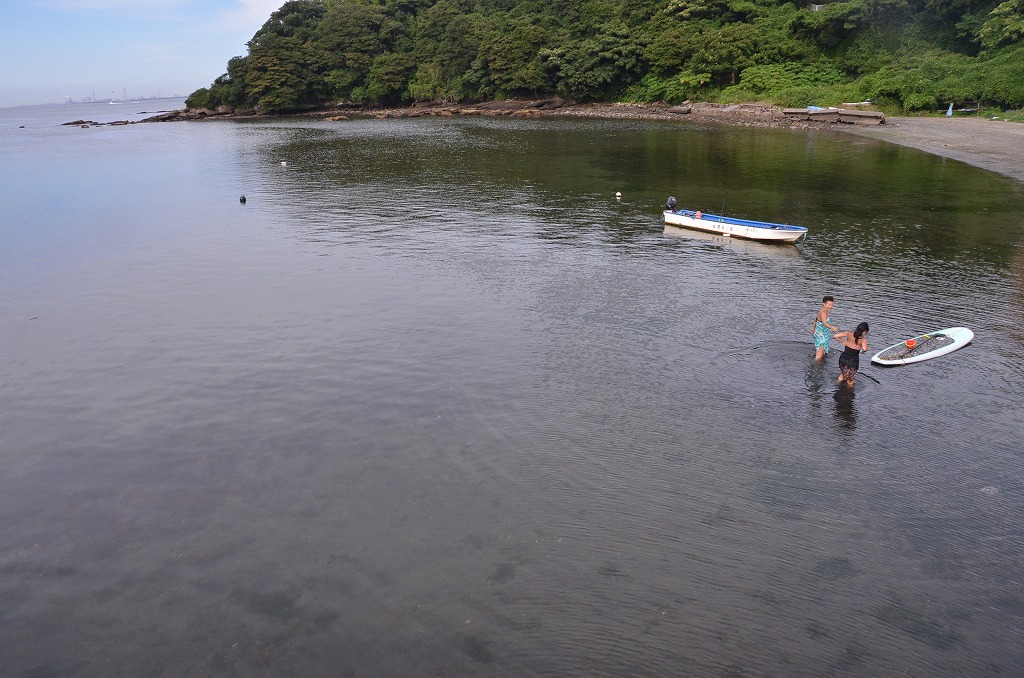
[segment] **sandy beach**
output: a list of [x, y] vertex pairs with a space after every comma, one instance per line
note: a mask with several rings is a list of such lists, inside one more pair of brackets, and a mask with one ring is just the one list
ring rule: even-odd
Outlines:
[[910, 147], [1005, 175], [1024, 183], [1024, 124], [1012, 122], [977, 118], [911, 117], [895, 117], [886, 119], [886, 124], [881, 126], [831, 125], [838, 131]]

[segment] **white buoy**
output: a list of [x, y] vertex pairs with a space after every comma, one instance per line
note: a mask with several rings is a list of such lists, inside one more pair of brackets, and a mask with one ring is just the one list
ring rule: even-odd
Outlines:
[[286, 161], [282, 161], [280, 162], [281, 166], [287, 166], [287, 162]]
[[621, 200], [621, 192], [616, 192], [615, 195], [617, 201]]

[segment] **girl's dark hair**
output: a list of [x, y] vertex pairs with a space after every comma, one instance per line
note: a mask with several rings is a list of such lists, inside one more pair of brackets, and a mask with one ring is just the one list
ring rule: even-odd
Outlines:
[[867, 322], [860, 322], [856, 327], [854, 334], [854, 339], [859, 339], [864, 333], [869, 331], [869, 326]]

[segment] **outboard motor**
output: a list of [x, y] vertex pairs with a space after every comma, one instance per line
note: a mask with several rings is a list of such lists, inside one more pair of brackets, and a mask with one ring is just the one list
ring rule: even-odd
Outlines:
[[675, 196], [670, 196], [667, 201], [666, 205], [666, 209], [671, 211], [675, 211], [677, 203]]

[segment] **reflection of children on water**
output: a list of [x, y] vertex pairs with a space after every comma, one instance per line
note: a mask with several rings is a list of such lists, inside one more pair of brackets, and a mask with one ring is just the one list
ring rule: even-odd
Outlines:
[[854, 430], [856, 426], [856, 412], [854, 406], [855, 389], [839, 386], [833, 396], [835, 403], [835, 408], [834, 413], [839, 427], [850, 431]]
[[[811, 361], [805, 374], [805, 385], [807, 392], [810, 397], [812, 409], [820, 411], [825, 403], [829, 390], [829, 386], [834, 383], [831, 370], [825, 361]], [[854, 406], [855, 389], [841, 384], [833, 390], [832, 399], [834, 404], [833, 414], [840, 430], [851, 431], [856, 427], [856, 413]]]
[[825, 373], [825, 365], [823, 361], [813, 361], [805, 374], [805, 385], [810, 396], [813, 404], [817, 405], [818, 401], [824, 397], [827, 385], [831, 382], [831, 378]]

